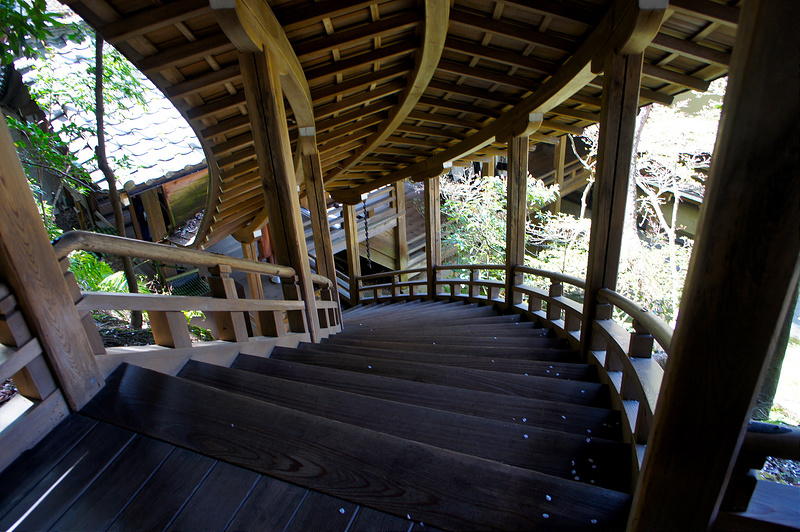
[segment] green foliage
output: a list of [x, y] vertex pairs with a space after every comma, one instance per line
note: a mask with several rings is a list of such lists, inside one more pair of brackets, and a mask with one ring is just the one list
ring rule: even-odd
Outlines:
[[[441, 183], [441, 190], [443, 198], [442, 211], [447, 217], [447, 227], [444, 231], [443, 239], [446, 245], [454, 246], [458, 252], [460, 261], [475, 263], [503, 263], [505, 254], [506, 204], [506, 180], [499, 176], [488, 176], [467, 182], [443, 179]], [[527, 207], [529, 212], [555, 200], [558, 194], [557, 186], [545, 187], [542, 182], [529, 176], [527, 186]]]
[[[69, 256], [70, 266], [69, 270], [73, 273], [80, 288], [85, 291], [99, 291], [124, 293], [128, 292], [128, 284], [122, 271], [114, 271], [110, 265], [93, 254], [83, 251], [74, 251]], [[152, 293], [142, 277], [137, 277], [137, 284], [140, 293]]]
[[69, 256], [70, 267], [69, 270], [73, 272], [81, 289], [87, 291], [101, 291], [100, 287], [106, 277], [114, 274], [114, 272], [108, 264], [98, 258], [94, 255], [84, 251], [74, 251]]
[[15, 58], [22, 57], [32, 58], [40, 55], [39, 50], [47, 37], [51, 36], [54, 30], [64, 25], [59, 22], [59, 17], [57, 13], [48, 12], [45, 0], [0, 0], [0, 38], [4, 46], [0, 46], [0, 64], [5, 65], [12, 63]]
[[[37, 124], [20, 121], [10, 116], [6, 118], [8, 125], [19, 132], [24, 139], [15, 143], [18, 154], [33, 187], [38, 180], [39, 171], [45, 170], [59, 176], [75, 189], [85, 192], [87, 189], [84, 183], [89, 182], [89, 174], [80, 164], [59, 135]], [[73, 124], [69, 127], [73, 134], [88, 134], [92, 132], [86, 128], [79, 128]]]

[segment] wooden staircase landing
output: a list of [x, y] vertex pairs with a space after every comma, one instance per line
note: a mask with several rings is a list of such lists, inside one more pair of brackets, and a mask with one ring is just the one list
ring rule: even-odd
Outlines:
[[345, 313], [345, 331], [319, 344], [300, 344], [297, 349], [276, 348], [269, 359], [240, 355], [229, 369], [191, 360], [175, 377], [128, 365], [120, 367], [82, 414], [154, 442], [165, 442], [227, 467], [243, 468], [282, 485], [340, 502], [394, 524], [323, 528], [333, 530], [408, 530], [409, 520], [445, 530], [623, 529], [629, 507], [630, 447], [620, 442], [619, 414], [609, 409], [609, 393], [592, 368], [576, 361], [577, 355], [543, 329], [514, 316], [501, 316], [490, 307], [436, 302], [416, 302], [355, 308]]

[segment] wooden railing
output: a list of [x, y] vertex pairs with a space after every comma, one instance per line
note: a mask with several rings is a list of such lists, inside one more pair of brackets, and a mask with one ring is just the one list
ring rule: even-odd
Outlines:
[[[192, 342], [184, 311], [199, 311], [213, 315], [212, 329], [219, 340], [241, 343], [296, 334], [305, 335], [309, 333], [307, 306], [301, 299], [294, 268], [230, 257], [199, 251], [86, 232], [74, 232], [66, 234], [52, 244], [72, 293], [73, 300], [81, 314], [85, 329], [98, 356], [113, 351], [105, 350], [90, 311], [147, 311], [156, 347], [176, 349], [198, 347], [202, 342]], [[212, 297], [195, 297], [166, 295], [95, 292], [81, 292], [69, 268], [68, 253], [78, 250], [159, 261], [165, 263], [206, 269]], [[341, 331], [341, 312], [332, 292], [332, 281], [313, 273], [312, 281], [316, 287], [315, 306], [321, 330], [325, 335]], [[240, 299], [232, 275], [234, 271], [257, 276], [260, 283], [264, 276], [282, 278], [285, 300]]]

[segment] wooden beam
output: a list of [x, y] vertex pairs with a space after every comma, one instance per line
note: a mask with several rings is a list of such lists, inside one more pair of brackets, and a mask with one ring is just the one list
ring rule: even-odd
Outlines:
[[518, 53], [478, 44], [452, 37], [448, 37], [445, 43], [445, 48], [466, 54], [475, 57], [491, 60], [508, 66], [517, 67], [540, 73], [551, 74], [555, 72], [558, 68], [557, 64], [532, 57], [522, 55]]
[[196, 41], [172, 47], [167, 50], [142, 58], [138, 63], [138, 68], [147, 75], [162, 71], [180, 64], [201, 59], [206, 56], [228, 51], [234, 49], [233, 45], [224, 33], [218, 33]]
[[226, 67], [216, 71], [212, 71], [174, 84], [164, 88], [164, 94], [170, 98], [179, 98], [196, 93], [202, 90], [221, 85], [231, 82], [239, 78], [241, 74], [238, 63]]
[[396, 268], [399, 270], [404, 270], [408, 268], [409, 253], [408, 251], [406, 214], [405, 181], [399, 181], [394, 184], [395, 210], [397, 214], [397, 220], [395, 230]]
[[396, 44], [373, 50], [350, 57], [321, 66], [306, 71], [306, 77], [309, 82], [315, 81], [328, 76], [333, 76], [351, 69], [362, 68], [377, 62], [383, 63], [387, 60], [411, 54], [418, 48], [418, 44], [414, 39], [409, 39]]
[[676, 11], [700, 16], [704, 19], [724, 25], [735, 28], [738, 24], [740, 9], [736, 7], [705, 0], [670, 0], [670, 7]]
[[517, 136], [508, 141], [507, 203], [506, 216], [506, 251], [505, 255], [506, 277], [505, 304], [509, 309], [522, 302], [522, 294], [513, 292], [512, 288], [517, 284], [521, 284], [522, 276], [513, 275], [514, 266], [525, 265], [525, 245], [527, 210], [527, 187], [528, 161], [530, 149], [528, 136]]
[[317, 273], [327, 278], [333, 283], [332, 292], [334, 300], [338, 302], [338, 289], [332, 241], [327, 211], [326, 193], [324, 188], [323, 177], [319, 153], [316, 149], [316, 142], [313, 131], [307, 131], [307, 135], [301, 130], [300, 143], [300, 148], [304, 180], [310, 214], [315, 251]]
[[380, 70], [356, 77], [348, 79], [340, 83], [335, 83], [316, 89], [311, 92], [312, 101], [316, 102], [354, 90], [358, 89], [362, 89], [373, 84], [381, 83], [401, 77], [406, 77], [411, 69], [409, 65], [402, 64], [388, 68], [383, 68]]
[[[629, 531], [711, 529], [747, 427], [747, 423], [787, 307], [790, 293], [797, 282], [800, 250], [800, 181], [796, 178], [800, 157], [799, 99], [800, 89], [800, 36], [795, 27], [800, 15], [800, 4], [793, 0], [750, 0], [744, 4], [733, 52], [730, 75], [712, 164], [672, 346], [629, 523]], [[748, 316], [747, 327], [734, 326], [744, 312]], [[664, 490], [664, 486], [680, 486], [680, 491]]]
[[561, 136], [558, 143], [555, 147], [554, 159], [555, 179], [559, 189], [559, 194], [554, 204], [553, 211], [556, 215], [561, 211], [563, 192], [565, 159], [567, 142], [567, 135]]
[[442, 260], [441, 241], [440, 186], [438, 174], [436, 177], [426, 179], [424, 186], [424, 205], [426, 249], [427, 293], [427, 298], [431, 300], [436, 292], [436, 286], [435, 282], [438, 277], [437, 266], [441, 265]]
[[581, 337], [581, 354], [587, 358], [597, 304], [597, 291], [601, 288], [615, 290], [616, 286], [624, 222], [634, 134], [638, 107], [641, 76], [642, 54], [631, 56], [611, 54], [606, 59], [600, 134], [597, 161], [597, 176], [593, 191], [592, 219]]
[[374, 134], [369, 137], [361, 148], [344, 162], [336, 173], [328, 176], [328, 180], [334, 181], [359, 162], [393, 133], [397, 127], [403, 122], [423, 95], [439, 64], [447, 35], [450, 6], [449, 0], [425, 0], [425, 14], [422, 46], [414, 70], [409, 77], [407, 86], [400, 97], [399, 103], [390, 111], [389, 116]]
[[657, 48], [676, 53], [698, 61], [727, 68], [731, 60], [731, 54], [678, 38], [660, 33], [652, 40], [652, 45]]
[[209, 12], [211, 8], [207, 0], [178, 0], [178, 1], [145, 10], [119, 20], [107, 24], [100, 29], [106, 41], [113, 45], [126, 41], [149, 32], [176, 24]]
[[[638, 47], [642, 45], [641, 35], [637, 30], [637, 24], [646, 15], [650, 15], [650, 10], [639, 9], [638, 2], [616, 0], [603, 18], [573, 56], [550, 78], [529, 97], [524, 99], [493, 122], [459, 143], [427, 159], [396, 171], [387, 176], [375, 179], [363, 185], [334, 192], [332, 197], [343, 202], [352, 202], [363, 193], [411, 176], [423, 175], [447, 162], [476, 151], [475, 146], [485, 146], [493, 142], [496, 136], [507, 137], [509, 131], [523, 127], [527, 123], [530, 112], [546, 113], [570, 98], [594, 78], [590, 64], [598, 52], [611, 42], [616, 46], [625, 47], [629, 38], [634, 40]], [[656, 9], [662, 17], [664, 9]], [[651, 30], [651, 25], [647, 24], [646, 29]], [[646, 16], [646, 21], [654, 17]]]
[[3, 192], [0, 196], [0, 280], [11, 288], [30, 328], [34, 331], [68, 403], [73, 410], [80, 410], [104, 385], [93, 351], [52, 246], [43, 225], [28, 184], [28, 180], [20, 163], [4, 118], [0, 123], [0, 188]]
[[[293, 292], [294, 286], [284, 284], [284, 295], [289, 299], [301, 299], [306, 305], [306, 329], [314, 343], [320, 340], [319, 324], [301, 215], [294, 167], [280, 82], [279, 65], [268, 52], [254, 54], [240, 53], [239, 55], [254, 140], [269, 218], [270, 237], [277, 262], [294, 268], [297, 274], [299, 294]], [[293, 314], [290, 318], [290, 326], [296, 333], [301, 325], [299, 317]]]
[[342, 210], [343, 216], [343, 224], [345, 229], [346, 249], [348, 268], [350, 300], [351, 305], [357, 305], [360, 300], [360, 294], [358, 290], [358, 280], [361, 276], [360, 257], [357, 222], [357, 217], [354, 205], [344, 205]]
[[314, 113], [308, 83], [297, 55], [282, 26], [266, 2], [255, 0], [215, 0], [213, 7], [217, 12], [221, 24], [230, 38], [236, 43], [239, 50], [245, 52], [253, 52], [253, 44], [260, 50], [268, 50], [281, 72], [281, 85], [283, 93], [289, 103], [296, 121], [299, 127], [314, 127]]
[[450, 22], [452, 23], [480, 29], [480, 31], [504, 37], [510, 37], [531, 44], [562, 52], [576, 50], [579, 43], [547, 33], [540, 32], [512, 24], [507, 21], [503, 21], [471, 14], [454, 8], [450, 15]]

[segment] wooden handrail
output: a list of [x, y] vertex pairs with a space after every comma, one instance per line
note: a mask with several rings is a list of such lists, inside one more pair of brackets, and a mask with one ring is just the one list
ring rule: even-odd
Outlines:
[[[296, 273], [292, 267], [276, 265], [201, 251], [130, 239], [117, 236], [81, 231], [70, 231], [53, 242], [53, 248], [59, 261], [73, 251], [80, 250], [137, 258], [144, 258], [166, 262], [194, 266], [213, 267], [225, 265], [242, 272], [290, 278], [294, 277]], [[312, 283], [330, 288], [333, 282], [320, 275], [312, 274]]]
[[415, 269], [403, 270], [399, 270], [361, 276], [358, 277], [358, 281], [377, 279], [381, 278], [388, 277], [395, 275], [406, 275], [416, 273], [421, 273], [426, 271], [426, 268], [417, 268]]
[[554, 281], [558, 281], [578, 287], [585, 290], [585, 284], [584, 280], [568, 275], [556, 272], [518, 265], [514, 267], [514, 273], [519, 273], [535, 275], [536, 276], [548, 278]]
[[437, 265], [436, 269], [440, 271], [449, 270], [456, 270], [460, 269], [467, 270], [506, 270], [506, 265], [486, 264], [472, 264], [470, 265]]
[[648, 310], [639, 304], [613, 291], [603, 288], [598, 291], [598, 297], [599, 301], [609, 303], [620, 309], [631, 317], [652, 335], [655, 340], [665, 351], [669, 350], [672, 338], [673, 330], [665, 321]]

